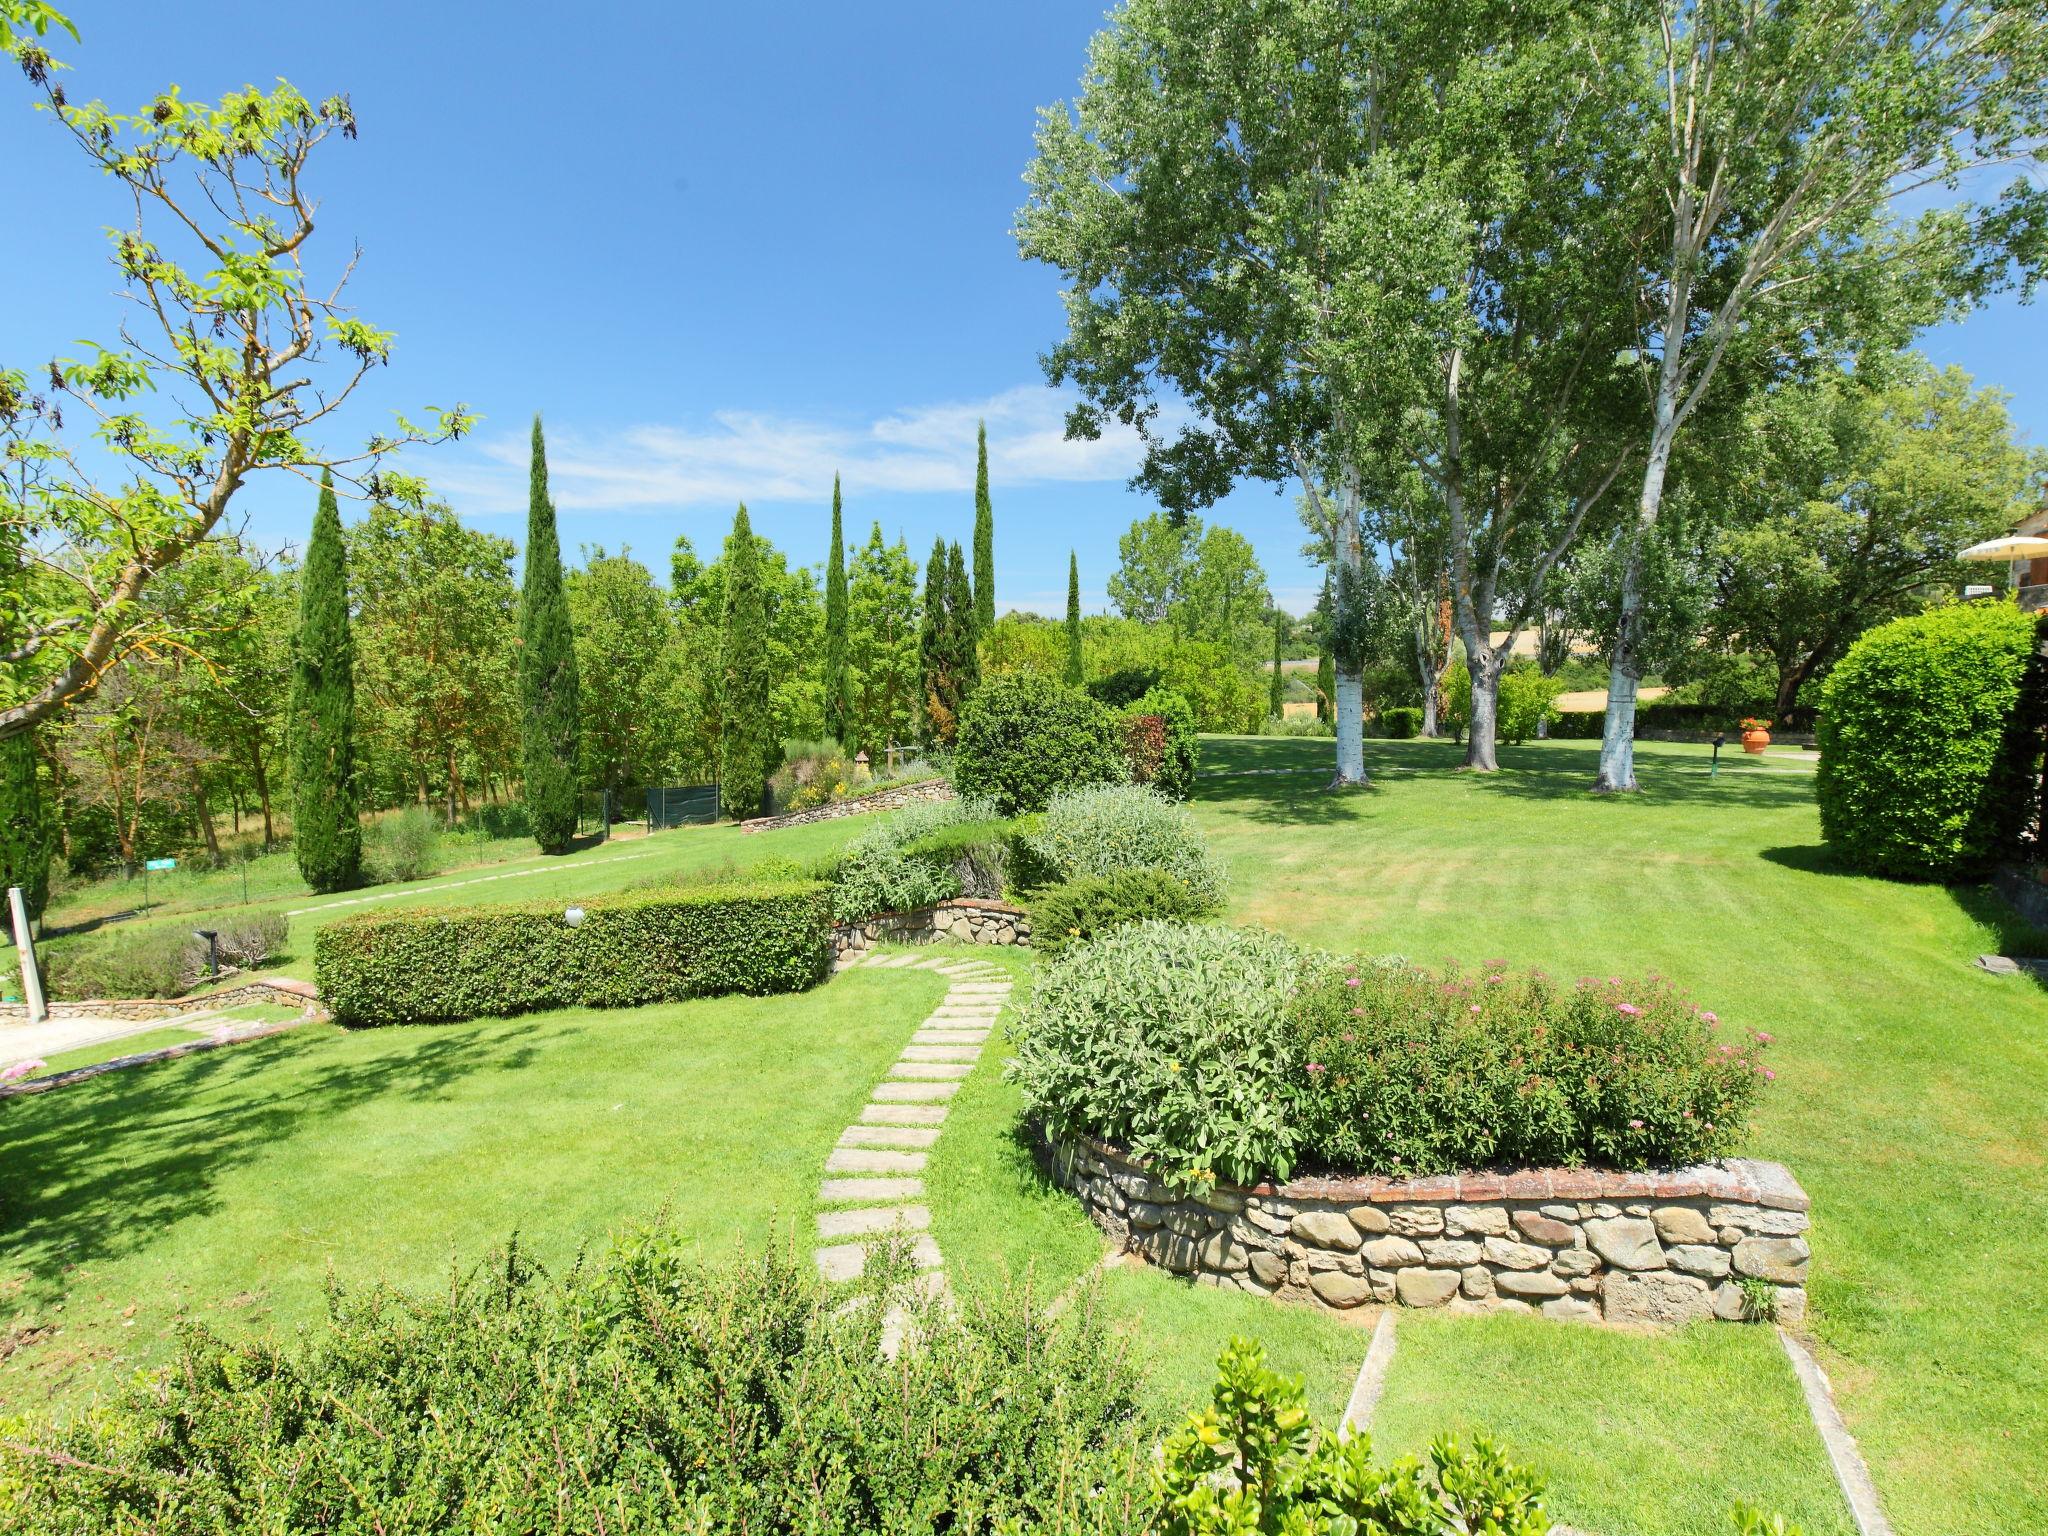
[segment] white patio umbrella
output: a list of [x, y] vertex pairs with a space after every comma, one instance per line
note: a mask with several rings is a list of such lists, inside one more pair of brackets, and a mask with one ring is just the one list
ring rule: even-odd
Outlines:
[[1964, 560], [1990, 562], [2013, 562], [2048, 557], [2048, 537], [2033, 535], [2012, 535], [1986, 541], [1970, 546], [1959, 552], [1959, 558]]

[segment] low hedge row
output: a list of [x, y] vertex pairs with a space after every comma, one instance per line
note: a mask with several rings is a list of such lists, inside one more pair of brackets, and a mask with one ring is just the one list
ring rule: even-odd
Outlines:
[[[1651, 731], [1727, 731], [1732, 741], [1739, 731], [1740, 721], [1746, 717], [1771, 718], [1775, 705], [1767, 699], [1744, 706], [1721, 706], [1658, 702], [1639, 703], [1634, 724], [1638, 736]], [[1604, 710], [1558, 711], [1547, 729], [1552, 739], [1599, 739], [1604, 732]], [[1814, 725], [1814, 710], [1796, 706], [1791, 712], [1790, 729], [1808, 730]]]
[[566, 1006], [629, 1006], [732, 993], [767, 994], [799, 990], [821, 979], [829, 964], [830, 895], [822, 882], [791, 881], [635, 892], [585, 901], [581, 926], [569, 927], [562, 903], [534, 902], [470, 909], [414, 909], [352, 916], [322, 928], [315, 937], [315, 978], [323, 999], [341, 1022], [360, 1025], [450, 1021]]

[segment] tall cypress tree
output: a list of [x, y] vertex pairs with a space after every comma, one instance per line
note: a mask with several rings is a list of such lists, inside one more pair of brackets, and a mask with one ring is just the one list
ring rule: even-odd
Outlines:
[[[0, 741], [0, 898], [8, 887], [20, 886], [30, 919], [39, 918], [47, 902], [51, 824], [42, 801], [34, 730], [27, 730]], [[4, 914], [0, 914], [0, 928], [5, 926]]]
[[331, 474], [324, 474], [314, 522], [300, 578], [300, 615], [293, 650], [287, 729], [293, 792], [293, 844], [300, 874], [317, 893], [349, 889], [360, 883], [362, 842], [353, 741], [355, 711], [352, 638], [346, 553]]
[[1085, 676], [1082, 647], [1081, 612], [1077, 558], [1076, 554], [1070, 549], [1070, 567], [1066, 617], [1067, 655], [1065, 681], [1070, 686], [1081, 687]]
[[951, 641], [947, 604], [947, 565], [945, 540], [936, 539], [925, 570], [919, 633], [919, 662], [922, 708], [920, 712], [928, 739], [943, 741], [950, 736], [952, 724], [947, 679]]
[[1316, 713], [1318, 720], [1327, 722], [1333, 719], [1334, 687], [1335, 675], [1333, 654], [1325, 648], [1320, 654], [1318, 663]]
[[759, 547], [753, 536], [746, 507], [740, 504], [727, 545], [725, 597], [721, 632], [719, 710], [719, 786], [722, 811], [736, 820], [759, 814], [766, 783], [769, 755], [771, 672], [766, 599]]
[[949, 545], [947, 561], [947, 606], [950, 634], [950, 662], [955, 709], [971, 695], [979, 681], [978, 641], [980, 630], [979, 616], [961, 545], [956, 542]]
[[978, 452], [975, 499], [976, 513], [973, 553], [973, 595], [977, 634], [985, 634], [994, 627], [996, 614], [995, 583], [993, 553], [993, 517], [989, 491], [986, 427], [984, 421], [978, 427]]
[[842, 527], [842, 508], [839, 476], [835, 474], [832, 506], [831, 539], [826, 575], [824, 651], [824, 713], [828, 735], [844, 743], [852, 732], [852, 700], [847, 668], [848, 646], [848, 591]]
[[570, 612], [564, 587], [555, 507], [550, 496], [541, 419], [535, 415], [531, 443], [529, 520], [520, 609], [520, 676], [523, 710], [524, 793], [532, 833], [543, 854], [566, 852], [574, 838], [578, 817], [577, 770], [580, 719], [578, 677]]
[[1274, 612], [1274, 640], [1272, 670], [1269, 688], [1269, 716], [1277, 718], [1283, 714], [1283, 699], [1284, 695], [1282, 665], [1283, 654], [1284, 615], [1276, 608]]

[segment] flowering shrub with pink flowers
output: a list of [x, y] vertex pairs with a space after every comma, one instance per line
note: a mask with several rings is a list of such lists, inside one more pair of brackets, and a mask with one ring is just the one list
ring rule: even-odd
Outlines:
[[1656, 979], [1583, 978], [1573, 984], [1495, 964], [1473, 974], [1383, 965], [1344, 965], [1304, 986], [1289, 1005], [1285, 1035], [1300, 1072], [1293, 1116], [1301, 1134], [1301, 1165], [1334, 1171], [1406, 1176], [1478, 1169], [1586, 1165], [1628, 1170], [1712, 1160], [1739, 1147], [1760, 1088], [1773, 1075], [1760, 1061], [1768, 1035], [1731, 1036], [1676, 988]]

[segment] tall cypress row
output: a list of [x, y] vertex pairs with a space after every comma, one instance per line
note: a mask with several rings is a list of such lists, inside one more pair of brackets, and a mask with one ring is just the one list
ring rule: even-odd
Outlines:
[[947, 548], [947, 610], [950, 633], [950, 662], [955, 709], [971, 695], [979, 681], [978, 640], [980, 631], [979, 614], [961, 546], [956, 541]]
[[1065, 681], [1069, 686], [1080, 687], [1085, 677], [1082, 646], [1081, 613], [1077, 558], [1076, 553], [1070, 549], [1070, 567], [1066, 619], [1067, 654]]
[[1272, 671], [1269, 690], [1269, 716], [1276, 718], [1282, 716], [1284, 695], [1282, 666], [1283, 654], [1284, 616], [1276, 607], [1274, 614], [1274, 641]]
[[824, 711], [827, 731], [834, 739], [845, 742], [852, 732], [852, 702], [847, 669], [848, 647], [848, 592], [842, 526], [841, 479], [835, 474], [832, 505], [830, 550], [826, 573], [824, 653]]
[[360, 883], [362, 844], [353, 742], [354, 717], [353, 652], [346, 554], [331, 473], [324, 474], [312, 531], [300, 577], [300, 614], [293, 649], [286, 738], [292, 771], [293, 843], [299, 872], [316, 893], [350, 889]]
[[0, 898], [8, 887], [21, 887], [30, 920], [40, 917], [47, 901], [52, 826], [42, 801], [34, 730], [25, 730], [0, 741]]
[[945, 740], [950, 736], [951, 719], [947, 678], [950, 644], [949, 622], [947, 612], [947, 572], [945, 540], [936, 539], [925, 570], [919, 634], [920, 712], [928, 740]]
[[578, 807], [576, 770], [579, 728], [578, 678], [570, 614], [564, 586], [555, 506], [550, 496], [541, 419], [535, 415], [531, 444], [529, 521], [520, 610], [520, 679], [523, 709], [524, 793], [532, 834], [543, 854], [566, 852], [575, 836]]
[[759, 814], [765, 790], [769, 756], [771, 665], [768, 649], [767, 608], [759, 548], [753, 536], [746, 507], [740, 504], [726, 548], [725, 604], [722, 619], [719, 689], [719, 783], [721, 812], [737, 820]]
[[993, 553], [993, 517], [989, 489], [986, 426], [985, 421], [979, 424], [975, 503], [976, 511], [973, 553], [973, 600], [977, 635], [986, 633], [993, 628], [996, 616], [995, 583]]

